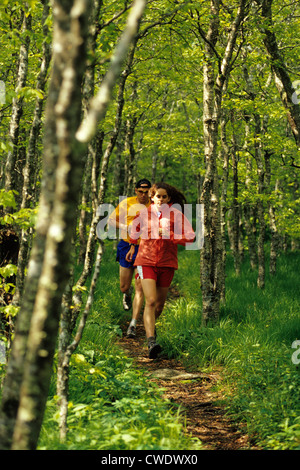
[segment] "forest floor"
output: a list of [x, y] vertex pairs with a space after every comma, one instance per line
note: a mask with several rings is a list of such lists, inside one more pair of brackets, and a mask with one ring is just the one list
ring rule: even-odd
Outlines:
[[[136, 366], [144, 371], [148, 378], [164, 390], [164, 397], [172, 403], [179, 405], [186, 422], [186, 432], [202, 442], [204, 450], [260, 450], [251, 441], [247, 435], [242, 433], [230, 420], [220, 402], [222, 395], [217, 385], [221, 379], [222, 371], [216, 370], [209, 373], [193, 372], [187, 371], [180, 360], [167, 358], [162, 352], [156, 360], [149, 359], [144, 327], [141, 320], [137, 325], [137, 335], [134, 339], [126, 337], [127, 323], [122, 326], [123, 334], [120, 344], [128, 357], [132, 358]], [[177, 297], [179, 292], [172, 292], [171, 297]]]

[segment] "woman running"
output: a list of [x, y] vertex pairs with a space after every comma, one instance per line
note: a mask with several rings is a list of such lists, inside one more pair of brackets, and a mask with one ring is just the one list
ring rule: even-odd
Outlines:
[[169, 289], [176, 269], [178, 269], [177, 244], [183, 245], [193, 242], [195, 234], [190, 223], [183, 213], [184, 204], [186, 200], [183, 194], [176, 188], [166, 183], [155, 183], [148, 192], [152, 202], [148, 209], [143, 209], [133, 221], [130, 232], [130, 249], [127, 255], [128, 261], [133, 257], [138, 238], [140, 241], [139, 250], [134, 264], [137, 268], [138, 275], [141, 281], [145, 298], [144, 323], [148, 344], [149, 358], [154, 359], [161, 351], [161, 346], [156, 342], [155, 327], [156, 320], [163, 310]]

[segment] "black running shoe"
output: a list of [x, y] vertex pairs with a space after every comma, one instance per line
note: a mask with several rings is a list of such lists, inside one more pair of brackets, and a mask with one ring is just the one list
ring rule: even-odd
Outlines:
[[157, 343], [155, 341], [148, 343], [148, 351], [149, 357], [150, 359], [154, 359], [157, 358], [157, 357], [162, 350], [161, 346]]

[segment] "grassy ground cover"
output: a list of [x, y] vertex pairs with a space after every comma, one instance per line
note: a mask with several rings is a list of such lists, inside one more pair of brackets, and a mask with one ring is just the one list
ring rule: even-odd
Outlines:
[[133, 364], [116, 343], [116, 338], [122, 333], [119, 326], [125, 315], [128, 320], [131, 316], [122, 309], [122, 297], [119, 290], [118, 267], [111, 245], [107, 245], [93, 308], [79, 348], [72, 357], [68, 417], [68, 425], [69, 431], [65, 443], [59, 443], [58, 423], [59, 415], [55, 386], [55, 374], [54, 374], [45, 417], [39, 443], [39, 449], [98, 450], [201, 450], [200, 441], [186, 435], [184, 431], [184, 422], [177, 406], [163, 399], [161, 390], [147, 379]]
[[252, 272], [247, 261], [243, 263], [241, 276], [237, 277], [234, 272], [232, 260], [228, 258], [226, 289], [226, 302], [222, 309], [218, 326], [201, 328], [201, 296], [199, 288], [199, 252], [180, 252], [180, 269], [176, 275], [176, 280], [183, 294], [181, 298], [168, 307], [160, 321], [160, 340], [164, 348], [171, 355], [180, 355], [188, 365], [198, 368], [210, 368], [221, 366], [223, 370], [224, 403], [230, 413], [237, 421], [246, 423], [248, 432], [265, 449], [300, 449], [300, 370], [294, 359], [300, 358], [300, 352], [292, 348], [293, 341], [300, 339], [300, 276], [299, 269], [300, 257], [299, 253], [285, 253], [279, 257], [276, 277], [271, 278], [267, 275], [265, 290], [258, 289], [256, 285], [256, 272]]
[[[237, 277], [234, 272], [232, 260], [228, 256], [226, 288], [226, 302], [222, 309], [219, 323], [212, 327], [201, 328], [201, 293], [199, 283], [199, 252], [179, 251], [179, 268], [174, 280], [181, 292], [181, 297], [169, 302], [158, 324], [158, 339], [170, 357], [180, 357], [187, 366], [207, 372], [217, 367], [222, 373], [221, 387], [224, 405], [235, 421], [245, 423], [247, 431], [263, 449], [300, 449], [300, 367], [291, 358], [300, 359], [300, 352], [292, 348], [293, 341], [300, 339], [299, 253], [286, 253], [279, 256], [277, 274], [272, 279], [267, 274], [265, 290], [259, 290], [256, 285], [256, 273], [251, 271], [247, 258], [243, 263], [241, 275]], [[58, 436], [58, 414], [54, 375], [39, 445], [39, 449], [107, 449], [111, 450], [150, 449], [176, 449], [193, 450], [201, 448], [201, 444], [184, 434], [184, 426], [177, 408], [162, 399], [162, 392], [147, 380], [116, 344], [116, 339], [121, 333], [119, 326], [125, 317], [130, 318], [130, 314], [124, 312], [121, 305], [121, 296], [118, 286], [118, 267], [114, 260], [113, 244], [107, 244], [95, 301], [80, 347], [73, 356], [70, 379], [69, 432], [65, 443], [60, 443]]]

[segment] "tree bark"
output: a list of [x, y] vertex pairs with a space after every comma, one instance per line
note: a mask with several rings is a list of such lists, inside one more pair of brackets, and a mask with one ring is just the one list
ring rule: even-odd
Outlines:
[[[60, 397], [60, 437], [63, 442], [67, 433], [68, 379], [70, 358], [77, 347], [81, 338], [92, 303], [97, 280], [99, 275], [102, 258], [103, 248], [103, 240], [98, 241], [98, 246], [93, 276], [86, 305], [83, 313], [80, 319], [79, 325], [73, 342], [69, 345], [70, 333], [74, 327], [82, 305], [82, 288], [86, 281], [92, 270], [94, 249], [96, 242], [96, 229], [99, 221], [98, 206], [104, 202], [106, 187], [106, 183], [109, 160], [117, 140], [121, 125], [124, 102], [124, 93], [126, 81], [130, 72], [138, 37], [131, 36], [133, 44], [130, 51], [126, 67], [121, 75], [118, 92], [117, 103], [117, 110], [115, 120], [115, 125], [112, 134], [102, 158], [100, 173], [100, 181], [98, 193], [94, 194], [93, 203], [93, 214], [85, 254], [84, 267], [80, 277], [76, 284], [75, 294], [72, 297], [72, 315], [71, 313], [70, 302], [66, 302], [62, 317], [61, 328], [65, 330], [60, 341], [59, 366], [57, 385], [58, 396]], [[96, 178], [94, 178], [94, 186], [96, 186]], [[138, 22], [135, 29], [137, 33]], [[107, 84], [104, 80], [104, 85], [106, 88]], [[116, 77], [111, 76], [111, 79], [116, 79]], [[133, 31], [131, 24], [131, 34]]]
[[[38, 97], [36, 100], [32, 124], [30, 131], [26, 155], [26, 162], [23, 171], [23, 181], [22, 194], [21, 209], [29, 208], [34, 200], [34, 193], [35, 167], [37, 160], [36, 146], [41, 126], [41, 120], [44, 102], [44, 98]], [[19, 305], [23, 289], [25, 273], [25, 269], [27, 265], [31, 241], [31, 229], [23, 229], [20, 238], [20, 247], [18, 259], [18, 267], [16, 283], [16, 288], [13, 300], [14, 305]], [[51, 56], [50, 46], [48, 34], [49, 34], [49, 29], [46, 21], [49, 15], [50, 9], [47, 1], [43, 0], [43, 12], [42, 16], [43, 32], [44, 39], [42, 49], [43, 50], [40, 70], [36, 85], [37, 90], [44, 92], [47, 81], [47, 77]]]
[[265, 192], [265, 170], [264, 161], [262, 155], [262, 147], [261, 142], [262, 140], [261, 136], [262, 132], [260, 116], [256, 113], [254, 114], [255, 128], [255, 157], [257, 169], [258, 181], [258, 192], [259, 198], [257, 204], [257, 214], [259, 227], [258, 244], [258, 273], [257, 284], [259, 288], [264, 288], [265, 284], [265, 257], [264, 248], [266, 227], [265, 220], [265, 209], [263, 199]]
[[262, 7], [262, 16], [264, 20], [262, 25], [262, 29], [264, 36], [264, 43], [271, 62], [271, 66], [274, 76], [275, 83], [281, 98], [283, 104], [287, 112], [287, 116], [298, 150], [300, 147], [300, 105], [297, 99], [293, 99], [295, 92], [286, 64], [278, 46], [276, 35], [273, 28], [272, 9], [273, 0], [256, 0]]
[[3, 393], [4, 428], [6, 418], [9, 422], [3, 445], [5, 449], [12, 442], [12, 449], [35, 449], [40, 431], [52, 370], [52, 364], [58, 329], [61, 300], [69, 274], [68, 264], [73, 227], [77, 220], [72, 216], [76, 209], [81, 174], [82, 151], [75, 139], [75, 133], [78, 128], [81, 110], [81, 85], [85, 62], [88, 1], [82, 0], [67, 1], [53, 0], [54, 25], [53, 48], [54, 53], [52, 74], [46, 113], [44, 148], [45, 152], [42, 194], [33, 253], [30, 261], [27, 281], [28, 291], [22, 303], [20, 316], [21, 322], [13, 346], [14, 351], [10, 360], [11, 368], [16, 370], [17, 374], [14, 378], [8, 373]]
[[[219, 192], [219, 184], [216, 160], [218, 139], [218, 128], [220, 117], [224, 85], [230, 73], [234, 48], [241, 23], [244, 19], [245, 13], [246, 0], [241, 0], [237, 10], [236, 16], [232, 23], [222, 60], [218, 55], [215, 48], [219, 37], [219, 24], [220, 0], [211, 0], [211, 13], [208, 31], [205, 37], [205, 60], [203, 74], [203, 114], [204, 148], [206, 171], [203, 186], [201, 200], [204, 205], [204, 244], [201, 254], [201, 283], [203, 308], [202, 319], [204, 324], [217, 321], [219, 317], [219, 307], [222, 289], [222, 253], [223, 247], [221, 235]], [[216, 55], [218, 60], [218, 72], [215, 77], [215, 67]]]
[[72, 325], [71, 307], [72, 303], [72, 293], [74, 269], [71, 267], [70, 278], [62, 299], [62, 307], [60, 321], [60, 328], [58, 342], [58, 353], [57, 376], [57, 394], [59, 402], [59, 408], [60, 418], [59, 422], [60, 438], [62, 442], [65, 440], [67, 433], [67, 413], [68, 401], [69, 379], [69, 367], [65, 367], [65, 357], [66, 351], [69, 346], [71, 341], [72, 331], [71, 325]]
[[21, 93], [22, 89], [26, 84], [28, 68], [28, 55], [30, 40], [29, 32], [31, 28], [31, 15], [27, 15], [24, 10], [23, 14], [22, 37], [23, 42], [20, 47], [18, 71], [17, 76], [17, 83], [15, 91], [15, 96], [12, 105], [12, 113], [9, 130], [9, 137], [11, 148], [7, 156], [5, 171], [5, 189], [7, 192], [16, 188], [16, 164], [18, 152], [19, 127], [23, 109], [23, 99]]
[[241, 264], [240, 255], [240, 250], [239, 246], [240, 238], [240, 214], [238, 198], [238, 168], [237, 147], [234, 128], [234, 116], [232, 111], [231, 116], [231, 121], [233, 130], [232, 137], [232, 145], [231, 152], [232, 162], [233, 184], [233, 194], [232, 209], [233, 223], [232, 227], [233, 241], [233, 252], [235, 271], [238, 276], [240, 273], [240, 262]]
[[221, 290], [220, 299], [223, 303], [225, 300], [225, 281], [226, 273], [225, 275], [226, 263], [226, 224], [227, 202], [228, 175], [229, 173], [229, 154], [230, 152], [227, 140], [227, 132], [226, 128], [227, 122], [227, 113], [223, 110], [220, 123], [220, 136], [221, 142], [220, 157], [223, 164], [222, 173], [221, 196], [221, 234], [223, 246], [222, 253], [221, 278]]
[[[85, 256], [87, 239], [86, 227], [91, 221], [92, 216], [87, 210], [88, 205], [93, 201], [97, 191], [97, 178], [99, 165], [102, 157], [102, 146], [98, 146], [98, 134], [92, 141], [88, 143], [86, 165], [84, 172], [83, 182], [82, 187], [81, 204], [79, 220], [79, 244], [80, 248], [78, 262], [83, 264]], [[89, 25], [89, 31], [88, 46], [89, 56], [86, 73], [84, 78], [83, 95], [83, 110], [84, 116], [88, 116], [89, 102], [93, 98], [95, 90], [95, 67], [96, 63], [95, 58], [98, 33], [100, 32], [99, 21], [102, 4], [102, 0], [92, 0], [92, 10], [90, 14]], [[100, 141], [102, 144], [103, 136], [102, 130], [97, 132], [101, 136]]]

